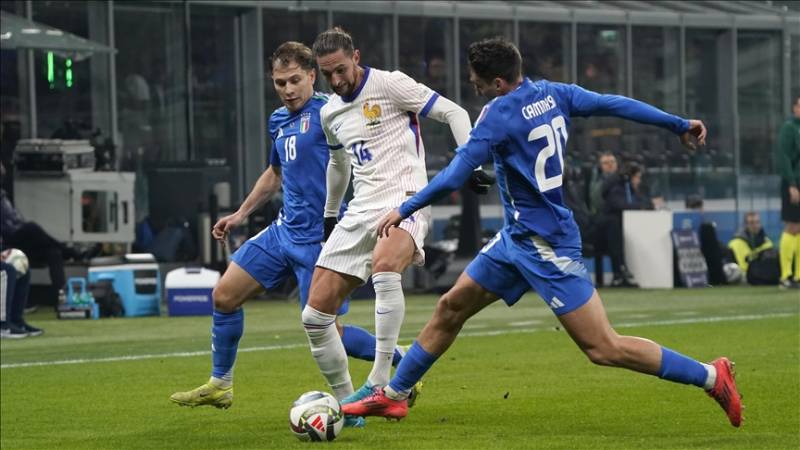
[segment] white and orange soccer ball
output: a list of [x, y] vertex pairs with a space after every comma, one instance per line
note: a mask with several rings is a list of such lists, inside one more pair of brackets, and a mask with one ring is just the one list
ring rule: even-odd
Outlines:
[[289, 412], [290, 429], [297, 438], [303, 441], [333, 441], [341, 430], [344, 423], [344, 416], [341, 411], [341, 406], [337, 399], [328, 393], [317, 391], [311, 391], [303, 394], [294, 402]]
[[4, 262], [14, 267], [17, 273], [17, 278], [24, 276], [27, 272], [29, 268], [29, 261], [25, 253], [18, 249], [12, 248], [13, 249], [8, 249], [2, 252], [0, 259]]

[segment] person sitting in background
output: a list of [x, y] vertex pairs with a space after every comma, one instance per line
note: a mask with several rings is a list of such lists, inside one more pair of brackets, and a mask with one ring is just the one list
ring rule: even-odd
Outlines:
[[[64, 259], [81, 259], [81, 254], [59, 242], [44, 230], [39, 224], [25, 219], [12, 203], [4, 190], [0, 189], [0, 248], [17, 248], [21, 250], [34, 262], [45, 262], [49, 268], [49, 273], [54, 296], [60, 296], [66, 286], [66, 278], [64, 268]], [[5, 169], [0, 164], [0, 173], [5, 176]]]
[[740, 229], [728, 244], [733, 253], [735, 261], [744, 273], [746, 273], [750, 262], [758, 258], [759, 254], [765, 250], [773, 248], [773, 243], [766, 234], [761, 224], [760, 215], [756, 212], [749, 212], [745, 214], [744, 228]]
[[634, 163], [628, 163], [619, 175], [609, 178], [603, 188], [603, 220], [606, 241], [611, 259], [614, 276], [611, 286], [618, 287], [639, 287], [632, 275], [628, 270], [625, 264], [623, 243], [622, 212], [626, 210], [632, 210], [653, 209], [653, 205], [642, 182], [642, 168]]
[[27, 260], [16, 265], [5, 262], [11, 252], [5, 251], [0, 254], [0, 338], [4, 339], [8, 338], [15, 339], [24, 338], [30, 336], [40, 336], [44, 331], [30, 325], [24, 320], [24, 310], [27, 302], [31, 277]]

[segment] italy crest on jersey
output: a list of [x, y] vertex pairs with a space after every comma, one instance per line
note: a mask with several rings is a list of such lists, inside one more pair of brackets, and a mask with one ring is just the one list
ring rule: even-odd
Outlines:
[[301, 115], [300, 124], [300, 133], [306, 133], [310, 128], [311, 114], [309, 113], [304, 113]]

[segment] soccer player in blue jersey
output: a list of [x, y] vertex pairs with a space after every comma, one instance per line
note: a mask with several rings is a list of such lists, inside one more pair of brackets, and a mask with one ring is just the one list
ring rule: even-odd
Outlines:
[[574, 116], [609, 115], [663, 127], [679, 135], [683, 144], [692, 149], [705, 143], [706, 129], [701, 121], [683, 119], [632, 99], [615, 95], [601, 95], [576, 86], [542, 80], [535, 82], [521, 76], [521, 57], [515, 45], [501, 39], [488, 39], [469, 46], [470, 79], [478, 93], [490, 99], [466, 145], [461, 146], [454, 160], [421, 191], [384, 217], [377, 227], [382, 235], [419, 209], [462, 185], [474, 167], [493, 159], [505, 216], [505, 226], [481, 251], [460, 276], [454, 287], [440, 298], [433, 316], [403, 359], [389, 385], [357, 403], [344, 405], [344, 413], [354, 415], [376, 415], [400, 419], [407, 414], [406, 396], [409, 389], [449, 347], [468, 318], [500, 298], [511, 306], [531, 287], [544, 299], [572, 338], [593, 363], [625, 368], [680, 383], [701, 387], [723, 407], [732, 425], [738, 427], [741, 422], [741, 401], [735, 385], [731, 362], [723, 356], [710, 364], [704, 364], [643, 338], [618, 335], [609, 323], [601, 300], [589, 279], [582, 261], [580, 234], [570, 210], [564, 205], [562, 188], [563, 158], [570, 118]]
[[[284, 204], [278, 218], [234, 253], [231, 263], [213, 292], [212, 358], [213, 364], [211, 379], [205, 384], [191, 391], [174, 393], [170, 399], [179, 404], [189, 406], [210, 405], [220, 408], [229, 408], [233, 397], [232, 375], [238, 344], [243, 332], [244, 313], [241, 307], [245, 301], [263, 289], [274, 289], [293, 273], [298, 280], [301, 310], [306, 304], [312, 275], [324, 238], [333, 228], [324, 230], [323, 215], [326, 192], [325, 179], [329, 156], [328, 146], [320, 124], [319, 110], [327, 101], [327, 96], [314, 92], [315, 73], [311, 50], [299, 42], [287, 42], [278, 47], [272, 58], [272, 75], [274, 87], [284, 106], [274, 111], [269, 120], [269, 133], [273, 143], [270, 155], [270, 164], [240, 207], [236, 212], [220, 219], [212, 229], [212, 237], [224, 242], [229, 232], [282, 188]], [[348, 355], [368, 360], [374, 359], [375, 338], [365, 330], [352, 326], [341, 327], [337, 324]], [[348, 306], [346, 301], [339, 310], [340, 315], [346, 313]], [[395, 362], [399, 361], [400, 353], [395, 351]]]

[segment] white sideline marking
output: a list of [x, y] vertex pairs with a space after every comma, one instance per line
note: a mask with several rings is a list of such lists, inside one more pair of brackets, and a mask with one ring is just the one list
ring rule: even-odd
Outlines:
[[[211, 351], [195, 351], [193, 352], [181, 352], [154, 354], [131, 355], [110, 357], [31, 362], [1, 364], [0, 369], [6, 369], [32, 367], [94, 363], [126, 361], [135, 361], [160, 358], [175, 358], [211, 355]], [[625, 322], [612, 324], [616, 328], [701, 323], [708, 323], [730, 321], [745, 321], [795, 316], [797, 313], [772, 313], [774, 314], [752, 315], [724, 316], [663, 320], [659, 321]], [[463, 337], [470, 337], [493, 336], [511, 334], [529, 333], [546, 330], [547, 328], [508, 329], [487, 331], [464, 332], [459, 335]], [[239, 348], [238, 352], [242, 353], [251, 352], [281, 350], [307, 347], [309, 344], [305, 343]], [[527, 325], [527, 321], [520, 323]]]

